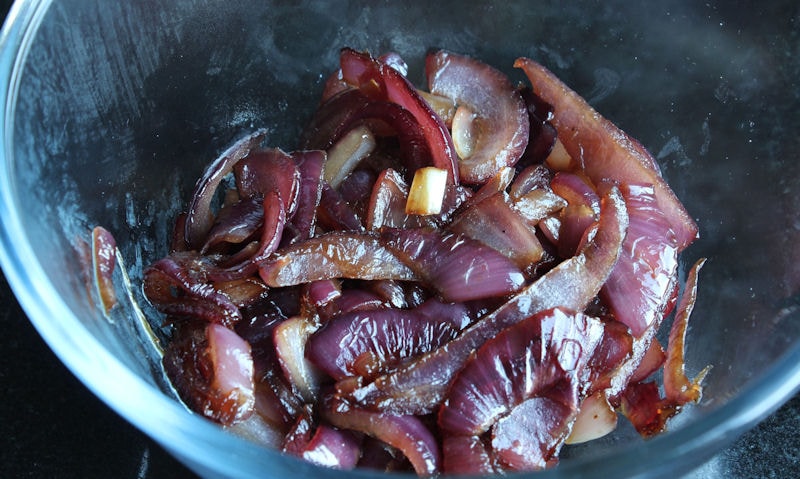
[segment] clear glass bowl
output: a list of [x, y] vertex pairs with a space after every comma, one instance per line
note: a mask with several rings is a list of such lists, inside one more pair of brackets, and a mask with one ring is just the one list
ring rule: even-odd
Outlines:
[[[441, 47], [476, 56], [507, 71], [516, 81], [524, 78], [510, 67], [517, 56], [528, 56], [543, 62], [656, 155], [665, 176], [701, 226], [701, 239], [685, 253], [683, 269], [700, 257], [707, 257], [687, 345], [689, 375], [712, 363], [702, 403], [685, 410], [666, 434], [644, 442], [624, 426], [611, 437], [584, 446], [566, 448], [560, 466], [535, 477], [673, 477], [698, 465], [784, 402], [800, 386], [800, 139], [800, 56], [795, 3], [673, 2], [484, 3], [480, 2], [297, 2], [231, 1], [109, 2], [102, 0], [17, 2], [2, 32], [1, 75], [0, 263], [18, 299], [41, 335], [70, 369], [108, 405], [202, 475], [238, 477], [355, 477], [352, 473], [320, 469], [239, 438], [190, 413], [173, 396], [166, 383], [146, 323], [158, 333], [159, 318], [142, 300], [139, 282], [143, 266], [166, 253], [171, 220], [180, 209], [204, 166], [234, 139], [257, 128], [268, 128], [271, 143], [289, 150], [316, 103], [324, 77], [335, 68], [340, 46], [401, 53], [410, 63], [413, 81], [422, 81], [422, 56], [429, 47]], [[126, 272], [132, 284], [129, 295], [120, 288], [121, 305], [106, 318], [83, 278], [78, 246], [94, 225], [103, 225], [116, 236]], [[359, 471], [357, 477], [379, 476]]]

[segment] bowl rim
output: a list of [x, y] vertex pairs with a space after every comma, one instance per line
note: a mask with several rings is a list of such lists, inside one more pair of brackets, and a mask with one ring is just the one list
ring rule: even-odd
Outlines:
[[[341, 477], [341, 471], [317, 467], [275, 451], [265, 452], [265, 448], [229, 433], [191, 412], [131, 371], [91, 334], [57, 294], [53, 284], [29, 243], [18, 212], [16, 189], [12, 181], [13, 159], [13, 113], [20, 73], [38, 26], [52, 4], [52, 0], [23, 0], [14, 3], [0, 32], [0, 104], [4, 108], [0, 120], [0, 157], [3, 161], [0, 181], [0, 265], [15, 296], [31, 322], [47, 344], [75, 376], [109, 407], [197, 472], [246, 477], [261, 475], [277, 464], [284, 470], [296, 473], [306, 470], [315, 477]], [[746, 384], [736, 396], [712, 410], [705, 417], [647, 441], [621, 446], [597, 457], [578, 458], [563, 462], [560, 466], [537, 474], [536, 478], [585, 476], [636, 477], [673, 471], [675, 462], [700, 453], [687, 471], [706, 461], [723, 446], [774, 411], [800, 389], [800, 345], [795, 345], [760, 376]], [[381, 473], [354, 471], [347, 474], [359, 477], [386, 477]], [[245, 462], [261, 466], [243, 471], [237, 468]], [[142, 415], [140, 406], [145, 403], [150, 405], [150, 414]], [[513, 477], [528, 477], [531, 473], [516, 473]], [[211, 449], [219, 452], [220, 456], [208, 454]]]

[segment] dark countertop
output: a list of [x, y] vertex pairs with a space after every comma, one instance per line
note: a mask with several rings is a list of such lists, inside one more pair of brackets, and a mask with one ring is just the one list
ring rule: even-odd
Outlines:
[[[87, 478], [134, 477], [138, 479], [194, 477], [191, 473], [155, 443], [107, 407], [73, 376], [51, 351], [30, 323], [11, 292], [4, 276], [0, 275], [0, 349], [0, 379], [4, 388], [3, 399], [0, 403], [0, 478], [59, 478], [66, 477]], [[766, 478], [800, 477], [800, 394], [689, 477]]]

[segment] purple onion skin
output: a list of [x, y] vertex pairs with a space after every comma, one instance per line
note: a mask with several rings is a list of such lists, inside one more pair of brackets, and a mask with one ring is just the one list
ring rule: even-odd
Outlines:
[[401, 451], [409, 460], [417, 474], [424, 477], [436, 475], [441, 471], [441, 458], [438, 443], [431, 432], [418, 417], [411, 415], [393, 415], [385, 413], [378, 413], [361, 409], [354, 406], [336, 395], [327, 395], [320, 411], [324, 420], [337, 427], [363, 433], [379, 440]]
[[654, 188], [650, 186], [636, 185], [622, 185], [621, 191], [626, 201], [630, 223], [628, 234], [624, 242], [619, 261], [600, 294], [619, 321], [627, 325], [635, 337], [642, 337], [647, 329], [658, 329], [668, 309], [677, 284], [678, 248], [670, 223], [658, 206]]
[[525, 103], [507, 76], [494, 68], [473, 58], [441, 50], [427, 54], [425, 67], [429, 91], [452, 99], [458, 104], [468, 106], [486, 126], [479, 129], [475, 150], [466, 158], [461, 158], [458, 164], [460, 176], [465, 183], [481, 184], [496, 174], [502, 167], [515, 165], [528, 144], [530, 128], [528, 114]]
[[370, 280], [383, 279], [417, 280], [416, 274], [383, 245], [375, 235], [345, 232], [335, 232], [323, 235], [286, 247], [259, 265], [259, 275], [268, 286], [276, 288], [335, 278], [345, 278]]
[[[598, 319], [556, 308], [536, 314], [506, 329], [480, 347], [456, 376], [439, 411], [438, 423], [443, 434], [448, 435], [480, 437], [486, 433], [491, 435], [491, 452], [504, 470], [532, 470], [545, 468], [557, 457], [557, 453], [569, 433], [569, 427], [577, 412], [584, 378], [588, 377], [587, 362], [603, 336], [603, 325]], [[470, 473], [479, 473], [484, 468], [480, 467]]]
[[411, 310], [392, 308], [384, 308], [353, 312], [337, 316], [329, 321], [308, 340], [305, 356], [335, 380], [340, 380], [351, 376], [372, 377], [387, 370], [403, 361], [443, 345], [454, 338], [470, 320], [464, 305], [442, 303], [435, 300], [430, 300], [421, 306]]
[[381, 376], [351, 393], [352, 400], [363, 407], [400, 414], [426, 414], [432, 412], [443, 399], [449, 384], [474, 350], [506, 328], [538, 312], [557, 307], [578, 311], [582, 311], [597, 294], [616, 263], [628, 224], [627, 214], [619, 191], [614, 187], [608, 187], [604, 193], [601, 203], [601, 212], [596, 234], [579, 255], [563, 262], [490, 314], [481, 319], [444, 347], [436, 349], [397, 371]]
[[207, 283], [205, 259], [191, 252], [187, 253], [177, 253], [158, 261], [144, 271], [144, 292], [149, 301], [161, 312], [175, 318], [200, 319], [232, 327], [242, 318], [239, 308], [224, 294], [216, 290], [211, 284]]
[[202, 246], [206, 235], [211, 226], [213, 219], [211, 212], [211, 203], [218, 187], [224, 177], [231, 172], [236, 164], [245, 157], [265, 139], [266, 130], [260, 130], [238, 141], [218, 157], [205, 171], [204, 175], [199, 179], [195, 188], [185, 221], [184, 231], [185, 241], [190, 249], [198, 249]]
[[429, 286], [435, 288], [443, 300], [449, 302], [461, 302], [486, 298], [507, 296], [519, 290], [526, 280], [518, 267], [507, 258], [495, 250], [468, 237], [456, 234], [446, 234], [430, 229], [387, 229], [381, 231], [381, 241]]
[[313, 236], [317, 220], [317, 211], [322, 197], [323, 179], [323, 168], [326, 157], [325, 152], [319, 150], [301, 151], [291, 153], [300, 176], [299, 188], [296, 211], [292, 217], [287, 229], [292, 234], [286, 234], [282, 241], [282, 245], [294, 243], [305, 240]]

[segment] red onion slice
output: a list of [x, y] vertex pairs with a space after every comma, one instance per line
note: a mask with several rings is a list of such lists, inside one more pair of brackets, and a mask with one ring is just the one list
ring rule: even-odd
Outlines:
[[502, 193], [497, 193], [469, 206], [458, 214], [449, 226], [450, 231], [465, 235], [490, 247], [507, 257], [522, 271], [527, 271], [533, 268], [542, 259], [544, 251], [534, 229], [528, 226], [519, 213], [511, 207], [509, 195]]
[[166, 372], [182, 400], [194, 411], [224, 425], [230, 425], [245, 419], [253, 412], [254, 395], [253, 365], [250, 345], [232, 331], [218, 324], [191, 322], [182, 324], [175, 332], [175, 336], [164, 351], [163, 364]]
[[580, 311], [595, 297], [616, 263], [629, 220], [621, 196], [615, 187], [609, 187], [602, 198], [600, 220], [594, 238], [579, 255], [563, 262], [490, 314], [484, 317], [447, 345], [431, 352], [395, 372], [379, 377], [374, 381], [353, 391], [351, 395], [355, 401], [366, 407], [404, 414], [423, 414], [431, 412], [440, 404], [449, 384], [474, 350], [504, 329], [538, 312], [557, 307]]
[[434, 230], [416, 228], [418, 229], [385, 229], [380, 232], [381, 242], [430, 287], [435, 289], [446, 302], [460, 302], [493, 297], [502, 297], [518, 291], [525, 281], [521, 272], [512, 262], [495, 250], [465, 236], [453, 234], [443, 234]]
[[508, 328], [482, 345], [469, 360], [455, 378], [439, 411], [438, 423], [444, 434], [467, 436], [479, 436], [491, 430], [491, 453], [506, 470], [533, 470], [545, 468], [556, 460], [557, 453], [569, 434], [571, 424], [577, 414], [582, 377], [588, 360], [602, 337], [603, 325], [597, 320], [579, 313], [572, 313], [557, 308], [539, 313]]
[[116, 241], [112, 234], [103, 227], [97, 226], [92, 230], [92, 259], [94, 275], [94, 280], [103, 310], [107, 313], [117, 304], [117, 299], [113, 282], [113, 273], [116, 266]]
[[[408, 310], [392, 308], [370, 309], [340, 315], [330, 320], [319, 330], [312, 335], [307, 344], [306, 355], [309, 360], [337, 381], [351, 376], [373, 377], [388, 370], [402, 361], [437, 348], [455, 337], [469, 320], [463, 305], [440, 303], [432, 299], [428, 303], [437, 303], [438, 307], [430, 305]], [[436, 311], [433, 316], [429, 311]]]
[[543, 66], [528, 58], [518, 58], [514, 66], [522, 69], [529, 79], [536, 94], [549, 104], [553, 105], [554, 115], [552, 122], [558, 132], [558, 137], [572, 157], [583, 166], [583, 171], [595, 182], [610, 179], [623, 183], [654, 185], [658, 206], [664, 213], [676, 235], [678, 249], [682, 250], [697, 238], [699, 228], [659, 173], [654, 159], [641, 145], [599, 114], [583, 99]]
[[368, 54], [346, 48], [341, 51], [340, 61], [344, 80], [356, 86], [367, 96], [373, 99], [393, 102], [409, 111], [419, 123], [430, 149], [432, 166], [447, 170], [450, 181], [457, 185], [459, 181], [457, 158], [450, 133], [443, 121], [430, 106], [417, 92], [414, 86], [397, 70], [374, 59]]
[[259, 265], [259, 275], [266, 284], [274, 288], [296, 285], [321, 280], [336, 278], [364, 279], [368, 280], [383, 279], [418, 280], [417, 275], [411, 269], [398, 259], [392, 251], [384, 246], [376, 235], [342, 232], [336, 232], [320, 236], [283, 248]]
[[648, 328], [657, 329], [666, 313], [677, 284], [678, 249], [674, 244], [674, 236], [668, 221], [656, 203], [655, 190], [649, 186], [627, 184], [621, 185], [620, 189], [625, 199], [630, 220], [629, 230], [622, 249], [620, 259], [601, 292], [601, 296], [615, 315], [616, 319], [628, 326], [635, 337], [641, 337]]
[[267, 130], [259, 130], [242, 139], [226, 150], [206, 169], [203, 175], [198, 181], [195, 188], [186, 218], [184, 233], [186, 242], [190, 248], [197, 249], [201, 246], [213, 221], [211, 210], [211, 203], [218, 186], [224, 177], [232, 171], [237, 162], [245, 157], [264, 140]]
[[253, 196], [262, 197], [270, 193], [277, 193], [283, 201], [283, 205], [287, 218], [291, 218], [297, 208], [301, 176], [291, 155], [277, 148], [272, 148], [264, 150], [252, 152], [234, 165], [234, 171], [238, 193], [245, 198]]
[[[472, 140], [475, 146], [467, 157], [460, 159], [458, 165], [461, 178], [467, 183], [481, 184], [493, 176], [503, 167], [516, 164], [528, 143], [530, 126], [527, 110], [524, 102], [506, 75], [484, 63], [472, 58], [441, 50], [430, 54], [426, 58], [426, 73], [429, 89], [432, 93], [452, 98], [458, 104], [467, 107], [476, 117], [472, 120], [474, 133]], [[453, 136], [458, 135], [455, 117], [453, 123]]]
[[676, 315], [670, 330], [666, 359], [664, 367], [664, 392], [667, 399], [678, 404], [685, 404], [691, 402], [696, 402], [700, 399], [702, 392], [701, 383], [709, 368], [704, 369], [694, 380], [690, 380], [686, 377], [684, 363], [685, 342], [689, 319], [694, 308], [697, 296], [697, 282], [699, 272], [706, 260], [704, 258], [697, 261], [689, 272], [683, 294], [676, 311]]
[[393, 415], [362, 410], [334, 396], [328, 396], [321, 410], [323, 418], [335, 426], [341, 428], [361, 432], [378, 439], [401, 451], [408, 458], [417, 474], [425, 477], [435, 475], [441, 471], [441, 461], [438, 443], [433, 435], [418, 417], [410, 415]]
[[177, 253], [156, 262], [144, 271], [144, 293], [147, 298], [159, 311], [172, 317], [193, 319], [194, 318], [221, 324], [227, 327], [232, 327], [242, 318], [239, 309], [228, 296], [216, 290], [213, 285], [207, 282], [206, 272], [209, 267], [204, 262], [209, 261], [190, 252], [188, 253]]

